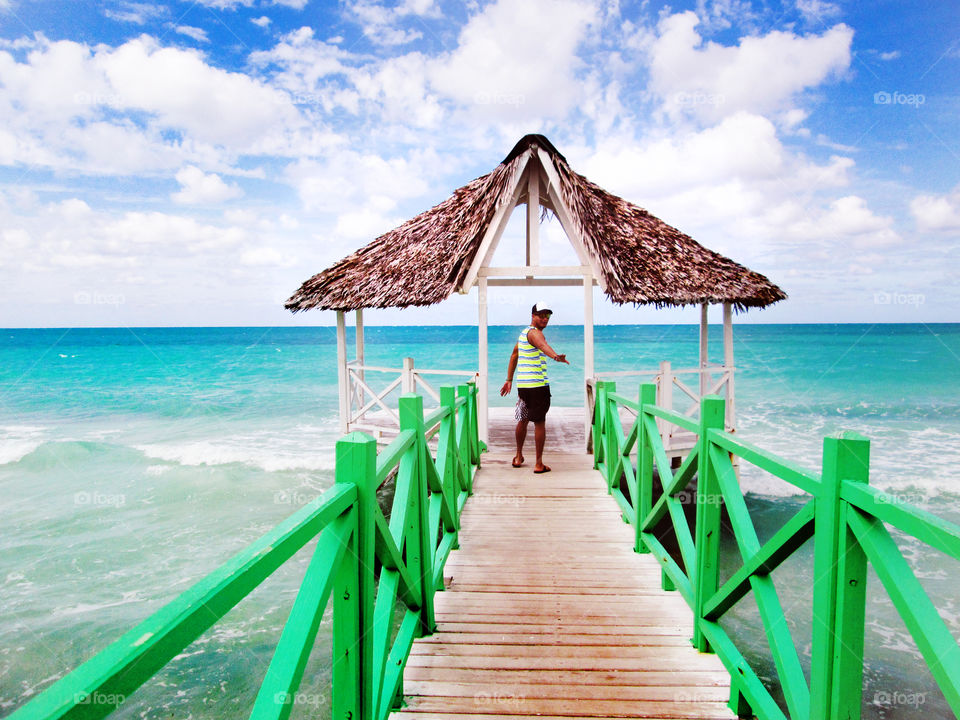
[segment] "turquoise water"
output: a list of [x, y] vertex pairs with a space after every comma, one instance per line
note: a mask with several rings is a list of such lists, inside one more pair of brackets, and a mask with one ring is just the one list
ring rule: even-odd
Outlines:
[[[0, 606], [0, 717], [7, 714], [167, 602], [332, 483], [333, 447], [338, 435], [335, 334], [331, 328], [0, 330]], [[857, 430], [872, 439], [871, 483], [956, 522], [960, 449], [960, 325], [745, 325], [735, 327], [738, 423], [740, 436], [817, 470], [823, 435], [842, 429]], [[249, 709], [309, 556], [306, 550], [126, 703], [118, 717], [215, 717]], [[866, 717], [951, 717], [876, 580], [871, 578], [867, 652]], [[367, 362], [397, 367], [409, 355], [422, 367], [469, 371], [477, 369], [476, 327], [367, 327]], [[597, 371], [654, 368], [665, 358], [681, 368], [695, 363], [698, 330], [691, 326], [608, 326], [596, 330]], [[742, 481], [762, 539], [772, 533], [802, 501], [791, 488], [745, 466]], [[902, 546], [952, 628], [960, 628], [956, 605], [959, 569], [914, 542]], [[550, 367], [555, 404], [578, 405], [582, 393], [582, 327], [551, 326], [546, 338], [574, 364]], [[809, 566], [801, 555], [775, 574], [800, 649], [808, 651]], [[328, 642], [324, 629], [303, 697], [325, 716], [330, 677], [322, 659]], [[499, 380], [519, 328], [491, 328], [491, 378]], [[734, 630], [747, 630], [755, 620], [748, 603], [730, 622]], [[712, 359], [720, 360], [719, 328], [712, 328]], [[636, 381], [620, 382], [620, 389], [634, 394]], [[765, 651], [759, 643], [753, 651], [761, 664]], [[491, 395], [493, 405], [512, 402]]]

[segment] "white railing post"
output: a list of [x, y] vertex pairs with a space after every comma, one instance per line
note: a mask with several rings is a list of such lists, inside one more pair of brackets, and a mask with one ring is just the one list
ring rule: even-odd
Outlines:
[[709, 361], [708, 342], [708, 303], [701, 303], [699, 346], [699, 359], [700, 373], [699, 394], [701, 398], [708, 394], [709, 381], [708, 368]]
[[489, 378], [488, 353], [488, 285], [487, 278], [483, 277], [478, 280], [478, 313], [479, 369], [477, 378], [478, 422], [478, 435], [480, 440], [486, 443], [489, 439], [489, 429], [488, 414], [489, 400], [488, 396]]
[[337, 310], [337, 367], [338, 377], [340, 433], [345, 434], [349, 432], [350, 398], [349, 378], [347, 364], [346, 333], [345, 316], [343, 311]]
[[[661, 361], [659, 374], [657, 380], [658, 391], [657, 404], [661, 407], [668, 410], [673, 410], [673, 377], [670, 361]], [[670, 440], [672, 433], [668, 432], [668, 427], [665, 421], [658, 417], [656, 421], [657, 426], [662, 438], [665, 450], [669, 450], [671, 445]]]
[[414, 374], [414, 362], [413, 358], [407, 357], [403, 359], [402, 378], [401, 389], [404, 394], [416, 392], [416, 382]]
[[736, 423], [735, 404], [734, 381], [735, 370], [734, 365], [733, 333], [732, 324], [732, 304], [726, 301], [723, 305], [724, 342], [724, 360], [726, 379], [726, 392], [725, 396], [726, 406], [726, 421], [727, 429], [734, 429]]

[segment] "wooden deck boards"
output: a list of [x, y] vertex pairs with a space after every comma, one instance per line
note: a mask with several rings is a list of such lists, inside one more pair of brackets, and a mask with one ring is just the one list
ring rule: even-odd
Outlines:
[[530, 459], [524, 469], [511, 468], [509, 451], [487, 453], [475, 481], [475, 492], [463, 511], [460, 549], [451, 554], [444, 571], [446, 591], [436, 594], [437, 633], [415, 641], [404, 675], [405, 706], [391, 715], [398, 720], [548, 718], [736, 718], [727, 707], [729, 676], [716, 656], [698, 653], [691, 645], [692, 621], [690, 610], [678, 594], [660, 591], [660, 569], [653, 557], [632, 552], [632, 529], [624, 523], [586, 454], [560, 454], [548, 451], [549, 474], [533, 475]]

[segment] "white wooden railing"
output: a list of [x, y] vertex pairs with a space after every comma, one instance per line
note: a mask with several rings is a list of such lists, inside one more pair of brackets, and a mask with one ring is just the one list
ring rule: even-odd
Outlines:
[[[478, 373], [473, 371], [415, 368], [413, 358], [403, 358], [402, 367], [398, 368], [362, 364], [356, 360], [347, 363], [346, 403], [340, 410], [346, 417], [341, 417], [341, 429], [345, 432], [360, 430], [369, 432], [379, 439], [384, 435], [391, 435], [399, 432], [399, 417], [396, 401], [392, 402], [390, 397], [393, 392], [422, 394], [431, 398], [439, 405], [441, 395], [423, 376], [432, 375], [441, 375], [464, 382], [476, 382]], [[371, 377], [377, 378], [376, 383]]]
[[[587, 410], [593, 409], [595, 381], [600, 380], [610, 380], [624, 383], [618, 390], [621, 394], [629, 394], [627, 383], [634, 388], [644, 381], [654, 381], [657, 386], [657, 405], [690, 417], [696, 416], [699, 410], [701, 398], [707, 395], [720, 395], [725, 398], [726, 430], [731, 433], [736, 427], [734, 380], [735, 366], [712, 364], [703, 367], [683, 368], [673, 368], [669, 361], [662, 361], [658, 369], [616, 371], [596, 373], [593, 379], [587, 381]], [[659, 419], [657, 423], [668, 455], [682, 455], [693, 446], [694, 436]], [[683, 407], [684, 400], [689, 401], [689, 406]]]

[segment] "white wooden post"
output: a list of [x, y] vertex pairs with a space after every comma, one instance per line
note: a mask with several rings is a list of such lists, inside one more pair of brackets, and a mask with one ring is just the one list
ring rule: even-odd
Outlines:
[[[672, 395], [673, 379], [670, 361], [661, 361], [660, 366], [657, 404], [664, 409], [671, 410], [673, 409]], [[670, 438], [672, 434], [667, 431], [667, 423], [660, 418], [656, 418], [656, 422], [662, 438], [665, 450], [670, 450]]]
[[709, 377], [707, 372], [708, 360], [708, 303], [701, 303], [700, 327], [699, 348], [700, 381], [699, 386], [699, 394], [701, 398], [707, 394], [709, 387]]
[[401, 392], [405, 394], [410, 393], [415, 393], [416, 391], [414, 373], [413, 375], [414, 365], [414, 359], [406, 356], [403, 361]]
[[479, 347], [478, 400], [478, 428], [479, 438], [486, 443], [489, 439], [488, 414], [488, 396], [489, 378], [488, 355], [488, 280], [484, 277], [479, 279], [478, 286], [478, 313]]
[[337, 359], [340, 430], [341, 434], [347, 434], [348, 430], [350, 408], [349, 389], [349, 382], [347, 366], [346, 333], [345, 316], [343, 311], [337, 310]]
[[594, 372], [594, 319], [593, 296], [593, 279], [592, 274], [588, 272], [584, 276], [584, 394], [585, 437], [590, 437], [591, 431], [592, 417], [590, 411], [590, 400], [586, 393], [587, 383], [593, 378]]
[[539, 172], [537, 172], [536, 164], [532, 162], [528, 182], [527, 213], [527, 266], [540, 266], [539, 229], [540, 202], [539, 197]]
[[723, 305], [724, 345], [724, 357], [725, 373], [727, 377], [726, 388], [726, 420], [728, 429], [733, 429], [735, 425], [735, 420], [734, 365], [733, 333], [732, 324], [732, 304], [726, 301]]
[[[364, 364], [364, 341], [363, 310], [359, 307], [355, 312], [355, 357], [356, 363], [360, 366], [357, 371], [360, 380], [365, 382], [365, 375], [362, 367]], [[365, 403], [365, 396], [363, 386], [358, 383], [356, 389], [356, 394], [358, 406], [362, 408]]]

